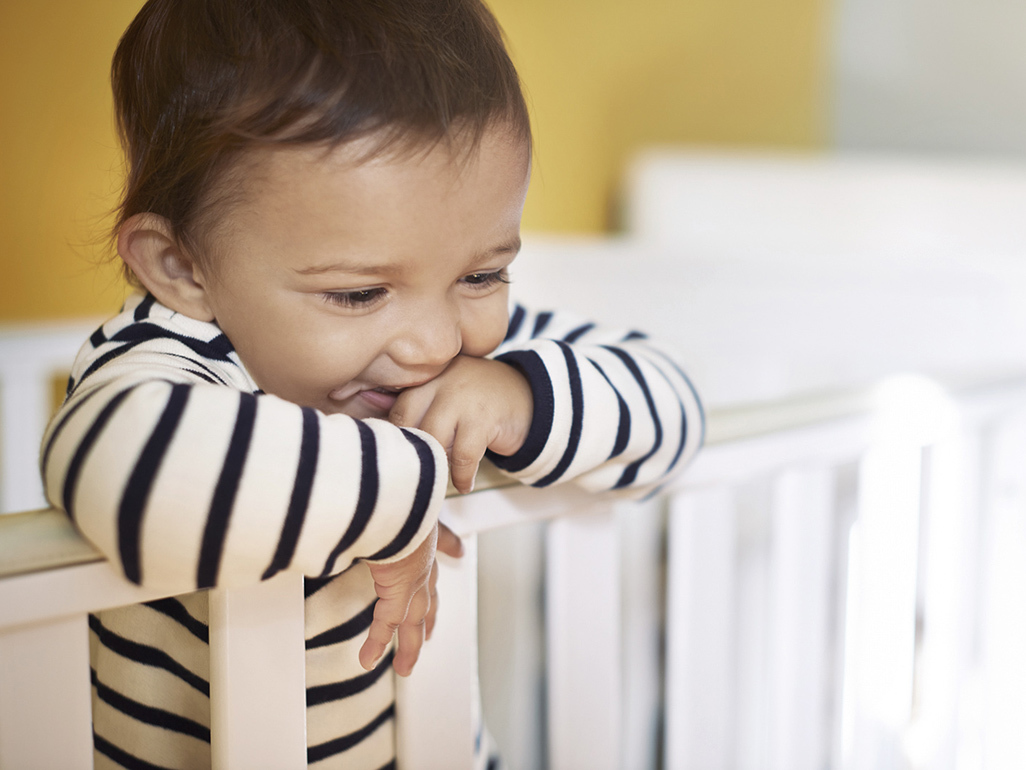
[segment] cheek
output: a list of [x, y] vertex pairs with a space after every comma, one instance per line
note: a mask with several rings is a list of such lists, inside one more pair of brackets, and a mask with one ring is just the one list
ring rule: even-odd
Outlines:
[[508, 291], [503, 290], [488, 298], [487, 307], [475, 307], [473, 312], [466, 316], [462, 325], [462, 353], [476, 357], [483, 357], [494, 351], [504, 339], [508, 326]]

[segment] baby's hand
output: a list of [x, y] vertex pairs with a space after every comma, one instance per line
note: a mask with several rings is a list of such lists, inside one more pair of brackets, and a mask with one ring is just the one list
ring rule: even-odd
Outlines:
[[425, 639], [430, 637], [437, 610], [437, 563], [435, 559], [435, 549], [454, 557], [462, 556], [462, 544], [458, 536], [443, 524], [438, 524], [420, 546], [408, 556], [396, 562], [384, 564], [368, 563], [378, 597], [367, 639], [360, 650], [359, 659], [362, 666], [369, 671], [378, 662], [398, 630], [398, 649], [393, 662], [394, 669], [399, 675], [407, 676], [411, 673]]
[[422, 429], [438, 440], [448, 454], [453, 485], [462, 493], [471, 492], [480, 461], [487, 449], [502, 455], [513, 455], [526, 441], [533, 414], [533, 395], [526, 378], [514, 367], [498, 361], [460, 355], [455, 358], [441, 375], [421, 386], [404, 391], [398, 398], [389, 415], [395, 425]]

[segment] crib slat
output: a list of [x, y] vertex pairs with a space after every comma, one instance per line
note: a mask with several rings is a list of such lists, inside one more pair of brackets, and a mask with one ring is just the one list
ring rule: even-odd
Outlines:
[[992, 462], [986, 473], [986, 514], [981, 555], [982, 586], [979, 649], [981, 659], [979, 689], [966, 694], [980, 696], [980, 732], [987, 760], [1000, 767], [1026, 767], [1026, 619], [1026, 474], [1026, 415], [1021, 412], [1012, 419], [1006, 420], [995, 432]]
[[458, 560], [439, 554], [438, 613], [432, 638], [422, 648], [421, 655], [411, 676], [397, 679], [397, 709], [400, 714], [419, 715], [419, 719], [400, 717], [396, 720], [398, 763], [402, 770], [469, 770], [473, 767], [475, 729], [479, 723], [477, 665], [477, 539], [475, 535], [463, 535], [464, 553]]
[[666, 730], [665, 766], [670, 770], [689, 770], [693, 768], [734, 768], [736, 656], [735, 581], [736, 520], [732, 490], [724, 486], [677, 494], [670, 502], [668, 547]]
[[868, 451], [861, 464], [859, 491], [859, 517], [852, 530], [849, 605], [847, 614], [846, 645], [844, 759], [846, 767], [867, 770], [895, 763], [902, 753], [902, 732], [911, 714], [913, 690], [921, 476], [921, 447], [914, 441], [900, 435], [888, 436]]
[[603, 512], [560, 519], [550, 523], [547, 546], [546, 609], [548, 678], [549, 766], [555, 768], [587, 768], [591, 770], [612, 770], [621, 766], [621, 680], [619, 542], [617, 521], [611, 505]]
[[924, 535], [923, 539], [925, 567], [921, 572], [922, 630], [917, 670], [916, 715], [905, 745], [915, 766], [937, 770], [955, 770], [959, 736], [976, 716], [968, 702], [976, 668], [977, 598], [982, 595], [978, 581], [980, 569], [977, 559], [981, 547], [980, 468], [982, 441], [980, 436], [959, 431], [929, 449], [925, 466]]
[[210, 597], [211, 703], [212, 763], [215, 770], [298, 770], [306, 767], [306, 701], [305, 684], [304, 599], [301, 575], [283, 573], [268, 581], [245, 587], [212, 590]]
[[77, 615], [53, 621], [18, 627], [0, 634], [0, 768], [90, 770], [93, 765], [87, 616]]
[[768, 767], [792, 770], [814, 770], [828, 766], [832, 703], [829, 696], [828, 665], [833, 639], [830, 626], [832, 524], [834, 520], [834, 486], [832, 472], [827, 468], [792, 469], [782, 474], [775, 484], [771, 541], [770, 616], [768, 670], [768, 697], [769, 741], [765, 758]]

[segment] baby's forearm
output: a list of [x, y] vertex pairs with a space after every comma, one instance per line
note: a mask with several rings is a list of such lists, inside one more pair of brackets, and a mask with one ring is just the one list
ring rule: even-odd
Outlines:
[[447, 478], [444, 453], [429, 437], [376, 420], [359, 421], [343, 416], [329, 416], [268, 396], [258, 396], [215, 385], [145, 379], [132, 384], [116, 380], [83, 391], [67, 403], [55, 419], [44, 446], [43, 467], [46, 490], [53, 503], [66, 509], [83, 533], [134, 582], [182, 590], [259, 581], [287, 568], [313, 577], [338, 573], [358, 558], [392, 560], [412, 552], [433, 528]]
[[571, 480], [592, 491], [627, 489], [639, 495], [663, 483], [685, 466], [703, 441], [704, 417], [696, 393], [678, 365], [638, 333], [613, 332], [565, 315], [520, 313], [514, 316], [513, 333], [496, 357], [517, 365], [528, 377], [535, 399], [534, 417], [529, 436], [521, 450], [511, 457], [491, 457], [497, 465], [526, 483], [544, 486]]

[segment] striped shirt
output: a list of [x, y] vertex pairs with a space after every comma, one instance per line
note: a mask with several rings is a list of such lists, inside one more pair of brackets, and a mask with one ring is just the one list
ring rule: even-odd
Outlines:
[[[206, 588], [254, 583], [287, 569], [306, 577], [306, 615], [308, 762], [316, 768], [381, 768], [394, 766], [394, 682], [388, 654], [373, 672], [363, 671], [356, 656], [370, 623], [376, 594], [363, 560], [397, 561], [415, 549], [436, 523], [449, 472], [443, 450], [431, 436], [381, 420], [324, 414], [260, 392], [220, 327], [178, 314], [148, 296], [130, 297], [122, 312], [96, 331], [75, 359], [66, 399], [45, 434], [40, 462], [49, 501], [65, 510], [83, 534], [132, 582], [181, 592], [178, 597], [100, 613], [90, 619], [96, 767], [199, 768], [210, 766], [209, 675]], [[511, 457], [489, 456], [495, 465], [524, 483], [541, 486], [570, 481], [592, 491], [620, 490], [637, 497], [657, 489], [686, 464], [702, 442], [703, 418], [696, 394], [681, 369], [640, 334], [611, 332], [562, 314], [532, 313], [517, 305], [512, 312], [507, 338], [493, 356], [518, 367], [530, 382], [535, 400], [533, 422], [524, 446]]]

